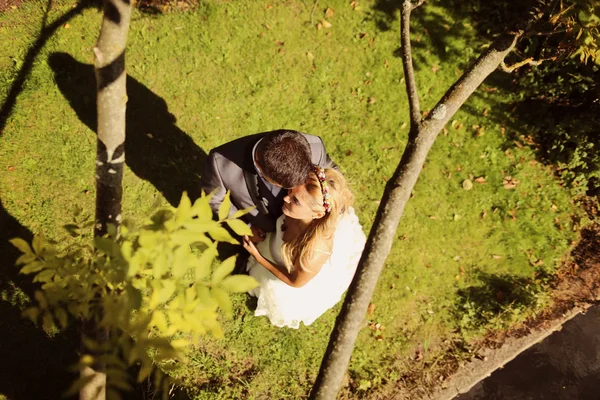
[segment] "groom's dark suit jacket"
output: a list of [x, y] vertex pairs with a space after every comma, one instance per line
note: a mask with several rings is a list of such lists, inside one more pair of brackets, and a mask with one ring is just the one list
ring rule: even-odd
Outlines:
[[[216, 213], [228, 189], [231, 193], [232, 205], [230, 215], [239, 209], [243, 209], [257, 206], [242, 218], [267, 232], [274, 231], [277, 218], [282, 214], [283, 197], [288, 193], [284, 188], [275, 198], [257, 174], [253, 161], [252, 152], [255, 145], [260, 139], [271, 132], [265, 132], [240, 138], [211, 150], [207, 158], [201, 182], [201, 188], [206, 193], [215, 192], [210, 201], [211, 207]], [[319, 137], [303, 133], [311, 148], [313, 164], [325, 167], [333, 165], [325, 150], [323, 142]]]

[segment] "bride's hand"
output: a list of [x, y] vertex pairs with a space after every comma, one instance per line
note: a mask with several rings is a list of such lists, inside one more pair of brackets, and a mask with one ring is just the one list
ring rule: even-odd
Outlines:
[[248, 236], [243, 236], [243, 245], [244, 249], [248, 251], [253, 257], [258, 258], [260, 255], [260, 253], [253, 242], [252, 242]]

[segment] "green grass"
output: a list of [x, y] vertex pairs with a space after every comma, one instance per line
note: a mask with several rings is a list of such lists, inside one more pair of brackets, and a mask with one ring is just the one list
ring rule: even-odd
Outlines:
[[[181, 189], [193, 189], [203, 157], [212, 147], [241, 136], [288, 126], [323, 137], [329, 153], [353, 184], [357, 211], [366, 231], [370, 229], [386, 181], [393, 173], [407, 140], [409, 118], [400, 58], [395, 55], [399, 45], [397, 27], [369, 1], [360, 2], [361, 9], [355, 10], [346, 1], [332, 0], [316, 7], [315, 24], [324, 18], [325, 7], [336, 10], [329, 29], [310, 25], [310, 13], [301, 1], [270, 2], [264, 1], [233, 2], [216, 0], [203, 3], [191, 12], [154, 15], [133, 12], [126, 65], [131, 78], [129, 135], [135, 136], [124, 178], [123, 213], [141, 221], [156, 202], [176, 201]], [[362, 329], [351, 362], [345, 397], [367, 397], [391, 389], [406, 372], [448, 350], [447, 340], [472, 341], [491, 329], [501, 329], [522, 319], [547, 303], [545, 277], [553, 273], [576, 236], [570, 219], [577, 211], [566, 188], [553, 178], [552, 170], [536, 162], [534, 151], [505, 140], [509, 130], [518, 131], [518, 121], [511, 120], [503, 89], [493, 90], [502, 79], [499, 73], [471, 98], [435, 143], [398, 229], [396, 241], [373, 296], [375, 309], [365, 325], [378, 322], [384, 329]], [[25, 228], [61, 242], [68, 237], [60, 227], [69, 222], [75, 204], [93, 213], [95, 138], [90, 117], [93, 113], [92, 51], [102, 16], [97, 9], [88, 9], [57, 29], [39, 53], [0, 139], [0, 192], [5, 210]], [[207, 338], [189, 354], [190, 365], [177, 371], [193, 399], [232, 398], [299, 398], [310, 390], [339, 307], [299, 331], [271, 327], [265, 318], [254, 318], [245, 296], [236, 296], [234, 319], [224, 321], [225, 339]], [[438, 6], [428, 4], [414, 12], [413, 34], [416, 72], [423, 110], [429, 109], [460, 74], [460, 70], [483, 48], [473, 29]], [[28, 50], [37, 37], [46, 3], [34, 0], [0, 16], [0, 100], [4, 101]], [[71, 9], [72, 2], [58, 1], [48, 16], [50, 23]], [[462, 181], [484, 176], [486, 184], [474, 183], [472, 190], [463, 190]], [[515, 189], [504, 189], [502, 180], [508, 175], [520, 182]], [[476, 135], [475, 125], [486, 126], [481, 135]], [[418, 349], [424, 359], [413, 360]], [[388, 23], [392, 30], [380, 29]]]

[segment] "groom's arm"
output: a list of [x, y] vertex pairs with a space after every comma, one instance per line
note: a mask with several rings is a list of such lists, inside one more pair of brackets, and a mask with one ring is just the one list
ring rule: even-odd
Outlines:
[[[200, 182], [201, 190], [208, 194], [213, 193], [209, 203], [211, 208], [215, 214], [218, 213], [218, 210], [224, 199], [228, 189], [225, 185], [221, 176], [218, 159], [221, 157], [217, 152], [211, 151], [206, 160], [204, 170]], [[231, 204], [230, 215], [238, 210], [235, 205]]]

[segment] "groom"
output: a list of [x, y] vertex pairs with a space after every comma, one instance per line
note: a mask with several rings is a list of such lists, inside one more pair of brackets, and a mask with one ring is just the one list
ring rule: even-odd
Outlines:
[[266, 233], [274, 231], [277, 218], [282, 214], [283, 199], [287, 193], [287, 189], [303, 184], [314, 165], [325, 167], [333, 164], [326, 153], [323, 142], [319, 137], [291, 130], [276, 130], [240, 138], [211, 150], [207, 158], [201, 181], [201, 189], [206, 193], [214, 192], [210, 202], [212, 210], [216, 213], [224, 198], [227, 191], [229, 191], [232, 204], [230, 215], [239, 209], [257, 207], [241, 218], [249, 223], [253, 232], [252, 241], [257, 242], [262, 241]]

